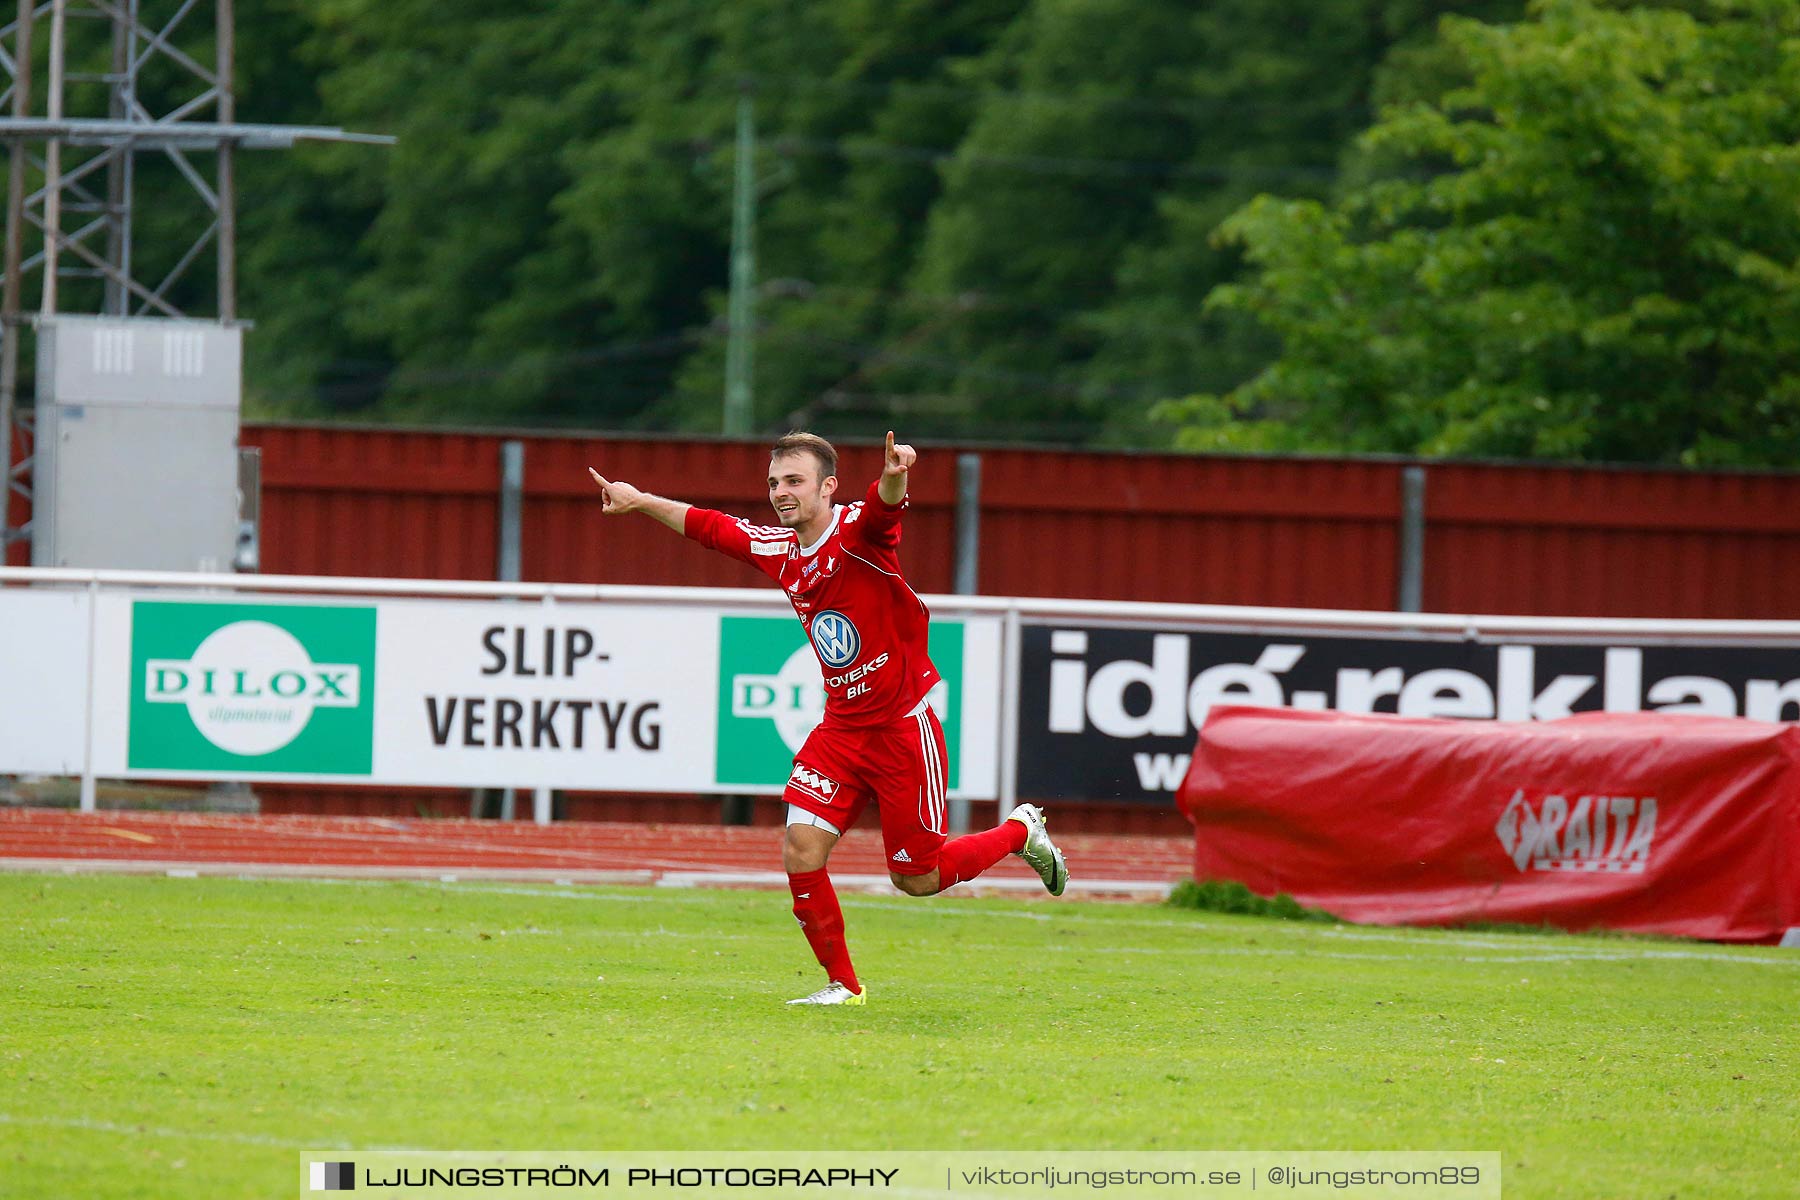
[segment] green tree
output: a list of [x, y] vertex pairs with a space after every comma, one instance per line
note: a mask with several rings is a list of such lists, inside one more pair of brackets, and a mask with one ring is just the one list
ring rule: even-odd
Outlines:
[[[884, 366], [913, 354], [908, 334], [916, 314], [940, 311], [941, 298], [910, 293], [907, 285], [926, 223], [944, 188], [935, 160], [962, 140], [978, 99], [958, 77], [963, 64], [992, 44], [1016, 19], [1026, 0], [968, 0], [952, 5], [933, 0], [856, 0], [834, 4], [806, 4], [783, 19], [752, 4], [734, 8], [735, 20], [721, 42], [720, 57], [754, 97], [760, 141], [757, 175], [766, 185], [758, 208], [759, 288], [756, 347], [756, 418], [763, 427], [803, 425], [841, 433], [876, 433], [897, 419], [923, 434], [926, 415], [909, 409], [880, 376]], [[686, 428], [717, 429], [723, 380], [725, 294], [721, 287], [709, 297], [713, 315], [681, 369], [669, 415]], [[732, 163], [727, 153], [713, 161], [720, 188], [729, 188]]]
[[1261, 196], [1233, 214], [1219, 235], [1252, 265], [1245, 280], [1213, 291], [1210, 311], [1250, 315], [1281, 339], [1279, 357], [1241, 386], [1165, 406], [1187, 447], [1351, 450], [1709, 464], [1800, 464], [1800, 56], [1800, 8], [1784, 0], [1707, 0], [1690, 10], [1603, 7], [1581, 0], [1539, 0], [1524, 22], [1500, 26], [1446, 18], [1439, 37], [1461, 81], [1424, 100], [1390, 106], [1361, 140], [1363, 180], [1335, 204]]
[[1205, 52], [1203, 10], [1177, 0], [1040, 0], [1026, 8], [987, 52], [958, 71], [979, 105], [964, 137], [942, 166], [943, 192], [931, 210], [908, 287], [922, 302], [900, 313], [889, 340], [902, 351], [870, 373], [882, 391], [939, 398], [943, 419], [1019, 437], [1082, 441], [1104, 424], [1109, 403], [1137, 394], [1136, 380], [1087, 381], [1085, 368], [1102, 348], [1104, 333], [1087, 319], [1113, 297], [1119, 263], [1156, 220], [1157, 200], [1185, 176], [1212, 110], [1193, 101], [1191, 67]]
[[[634, 55], [637, 24], [628, 8], [540, 1], [512, 6], [416, 0], [330, 0], [315, 15], [322, 95], [345, 124], [396, 133], [399, 143], [387, 151], [341, 150], [320, 164], [350, 193], [375, 193], [380, 204], [356, 248], [367, 261], [342, 295], [343, 322], [350, 336], [382, 347], [393, 364], [383, 383], [382, 407], [387, 415], [500, 421], [586, 410], [604, 422], [620, 415], [619, 390], [593, 384], [589, 354], [642, 335], [658, 298], [630, 276], [636, 260], [596, 261], [594, 240], [569, 205], [594, 138], [619, 125], [634, 97], [622, 61], [652, 67], [651, 55]], [[692, 206], [644, 204], [645, 212], [685, 213]]]
[[1200, 309], [1204, 295], [1240, 270], [1239, 248], [1208, 244], [1210, 230], [1261, 187], [1328, 196], [1346, 140], [1369, 121], [1391, 52], [1417, 45], [1441, 11], [1509, 14], [1521, 0], [1151, 0], [758, 0], [595, 5], [589, 0], [531, 0], [511, 7], [412, 0], [252, 0], [239, 8], [245, 119], [326, 124], [398, 134], [395, 148], [320, 147], [243, 159], [243, 310], [258, 326], [248, 345], [252, 413], [713, 430], [720, 422], [735, 104], [751, 88], [761, 140], [756, 424], [867, 434], [897, 422], [917, 435], [1138, 442], [1169, 436], [1143, 418], [1157, 399], [1234, 385], [1270, 357], [1273, 338], [1242, 312]]
[[[1523, 0], [1413, 0], [1324, 4], [1261, 0], [1216, 0], [1202, 11], [1204, 53], [1188, 69], [1188, 87], [1205, 119], [1187, 173], [1158, 197], [1156, 223], [1119, 258], [1114, 297], [1085, 319], [1095, 329], [1100, 349], [1084, 371], [1084, 385], [1135, 389], [1151, 403], [1187, 391], [1225, 391], [1267, 364], [1279, 345], [1249, 315], [1204, 304], [1211, 289], [1235, 279], [1243, 267], [1240, 247], [1211, 237], [1219, 223], [1265, 188], [1293, 197], [1327, 198], [1339, 185], [1339, 163], [1384, 96], [1429, 77], [1438, 66], [1434, 32], [1439, 17], [1450, 12], [1494, 21], [1520, 15]], [[1170, 434], [1144, 421], [1147, 403], [1112, 404], [1103, 438], [1137, 442]]]
[[[258, 417], [308, 417], [361, 414], [380, 400], [393, 362], [381, 340], [352, 333], [345, 299], [356, 279], [373, 268], [372, 248], [363, 235], [381, 209], [387, 150], [363, 145], [344, 146], [301, 144], [290, 150], [238, 154], [239, 311], [255, 325], [245, 340], [246, 410]], [[316, 42], [311, 0], [254, 0], [254, 7], [240, 4], [236, 67], [240, 120], [332, 126], [341, 120], [320, 93], [322, 46]], [[351, 128], [373, 129], [351, 120]]]
[[716, 429], [730, 212], [733, 114], [742, 88], [753, 89], [765, 140], [758, 171], [782, 182], [764, 203], [759, 232], [766, 283], [759, 419], [767, 425], [846, 374], [882, 333], [887, 290], [909, 263], [908, 242], [938, 189], [929, 164], [866, 153], [871, 133], [953, 145], [968, 107], [910, 86], [990, 42], [1022, 0], [945, 4], [750, 0], [729, 7], [686, 0], [598, 7], [585, 0], [544, 0], [510, 8], [397, 0], [328, 0], [310, 7], [311, 32], [296, 44], [315, 72], [310, 89], [284, 78], [271, 120], [315, 94], [324, 110], [304, 119], [398, 134], [393, 150], [323, 149], [294, 155], [294, 169], [260, 175], [269, 245], [246, 267], [262, 309], [305, 314], [310, 327], [282, 321], [283, 350], [251, 363], [264, 411], [297, 411], [277, 401], [308, 380], [327, 408], [401, 419], [559, 422], [620, 427]]

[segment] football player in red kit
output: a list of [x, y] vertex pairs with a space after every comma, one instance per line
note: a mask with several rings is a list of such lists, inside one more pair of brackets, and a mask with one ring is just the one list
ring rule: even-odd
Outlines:
[[927, 653], [928, 610], [903, 579], [897, 552], [915, 450], [888, 433], [882, 475], [857, 503], [835, 505], [837, 456], [829, 441], [809, 433], [790, 434], [773, 443], [767, 484], [779, 526], [765, 526], [650, 494], [589, 469], [602, 491], [605, 514], [643, 512], [702, 544], [761, 569], [781, 586], [806, 629], [822, 668], [827, 697], [824, 718], [800, 749], [784, 794], [788, 816], [783, 853], [797, 918], [828, 979], [827, 987], [788, 1003], [812, 1005], [864, 1004], [867, 998], [846, 948], [842, 912], [826, 869], [832, 847], [872, 800], [877, 806], [891, 880], [907, 895], [928, 896], [975, 877], [1009, 853], [1019, 854], [1037, 871], [1051, 894], [1062, 895], [1069, 876], [1063, 856], [1047, 835], [1041, 809], [1022, 804], [993, 830], [946, 839], [947, 748], [939, 720], [924, 698], [940, 678]]

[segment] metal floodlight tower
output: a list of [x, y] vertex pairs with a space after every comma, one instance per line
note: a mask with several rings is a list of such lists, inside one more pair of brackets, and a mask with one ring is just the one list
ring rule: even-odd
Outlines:
[[[237, 327], [235, 152], [239, 149], [287, 148], [302, 140], [391, 144], [394, 139], [322, 127], [240, 124], [235, 116], [233, 0], [212, 0], [213, 21], [205, 21], [203, 0], [17, 0], [17, 16], [0, 30], [0, 114], [0, 135], [11, 147], [6, 207], [4, 292], [0, 299], [0, 463], [8, 464], [0, 494], [0, 562], [6, 545], [31, 533], [4, 527], [5, 500], [32, 464], [11, 466], [20, 333], [27, 324], [48, 328], [65, 310], [58, 285], [68, 279], [101, 280], [99, 316], [127, 325], [141, 317], [184, 320], [173, 291], [210, 246], [216, 255], [218, 326]], [[140, 155], [160, 155], [172, 163], [209, 218], [172, 267], [156, 281], [139, 277], [134, 251], [135, 167]], [[69, 22], [97, 22], [110, 31], [110, 61], [104, 70], [69, 71]], [[34, 112], [34, 40], [48, 24], [47, 74], [42, 113]], [[29, 314], [22, 306], [23, 281], [35, 272], [41, 287], [39, 306]], [[153, 113], [139, 89], [147, 73], [154, 73], [153, 91], [168, 109]], [[103, 93], [104, 112], [69, 112], [71, 89], [91, 109]], [[27, 229], [37, 247], [27, 257]]]

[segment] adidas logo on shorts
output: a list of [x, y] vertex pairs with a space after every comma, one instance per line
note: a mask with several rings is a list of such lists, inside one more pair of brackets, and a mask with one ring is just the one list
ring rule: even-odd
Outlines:
[[912, 861], [907, 851], [903, 849], [892, 855], [892, 861], [899, 863], [905, 863], [910, 864]]

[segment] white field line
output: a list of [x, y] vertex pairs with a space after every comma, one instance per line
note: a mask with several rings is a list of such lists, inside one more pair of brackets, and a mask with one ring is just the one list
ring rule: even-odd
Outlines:
[[162, 1127], [105, 1121], [91, 1118], [60, 1118], [20, 1116], [0, 1112], [0, 1125], [72, 1129], [103, 1133], [182, 1140], [211, 1141], [233, 1144], [304, 1150], [318, 1149], [380, 1151], [410, 1151], [424, 1148], [381, 1145], [357, 1145], [340, 1141], [307, 1140], [301, 1141], [251, 1134], [171, 1129]]
[[871, 899], [845, 899], [840, 901], [841, 908], [902, 913], [933, 917], [1013, 918], [1044, 922], [1073, 919], [1067, 915], [1041, 912], [969, 907], [950, 907], [940, 904], [922, 904], [916, 899], [907, 904]]
[[[1354, 952], [1309, 948], [1277, 948], [1226, 946], [1139, 946], [1114, 944], [1085, 946], [1051, 945], [1042, 948], [1057, 954], [1146, 955], [1176, 955], [1198, 957], [1270, 957], [1381, 962], [1491, 964], [1574, 963], [1631, 963], [1665, 959], [1711, 961], [1759, 966], [1800, 968], [1800, 957], [1789, 959], [1679, 951], [1599, 952], [1542, 950], [1499, 954], [1459, 954]], [[773, 931], [754, 933], [727, 933], [709, 930], [681, 931], [659, 926], [652, 929], [542, 928], [500, 929], [490, 936], [551, 936], [578, 940], [647, 939], [660, 938], [714, 942], [761, 942], [777, 936]], [[1071, 918], [1025, 913], [919, 909], [913, 911], [938, 915], [966, 915], [1054, 921]], [[421, 929], [393, 928], [364, 931], [385, 936], [456, 936], [467, 932], [430, 926]], [[258, 932], [316, 933], [314, 926], [257, 926]], [[879, 908], [907, 911], [904, 906], [848, 903], [844, 907]], [[990, 944], [968, 944], [968, 949], [1002, 952], [1006, 948]], [[244, 928], [227, 923], [211, 923], [193, 928]]]
[[[511, 895], [532, 898], [547, 898], [605, 902], [638, 903], [667, 902], [668, 896], [605, 893], [569, 890], [576, 883], [559, 873], [555, 878], [546, 880], [539, 886], [518, 886], [488, 885], [482, 880], [386, 878], [347, 878], [311, 875], [280, 877], [256, 874], [246, 874], [229, 877], [242, 882], [305, 883], [324, 886], [417, 887], [480, 895]], [[634, 882], [609, 886], [646, 886]]]
[[[1540, 955], [1559, 953], [1571, 961], [1582, 959], [1662, 959], [1760, 963], [1764, 965], [1800, 966], [1800, 956], [1789, 958], [1754, 957], [1751, 953], [1661, 946], [1632, 949], [1615, 944], [1591, 948], [1576, 946], [1563, 951], [1532, 951], [1532, 944], [1538, 935], [1519, 934], [1506, 941], [1507, 935], [1483, 934], [1472, 935], [1425, 927], [1413, 929], [1388, 929], [1279, 920], [1267, 920], [1254, 925], [1209, 920], [1204, 917], [1157, 919], [1057, 911], [1054, 906], [1042, 913], [1009, 912], [990, 914], [977, 909], [919, 908], [905, 903], [870, 899], [845, 901], [844, 907], [915, 912], [939, 916], [964, 915], [1002, 915], [1058, 922], [1085, 923], [1109, 928], [1182, 929], [1237, 933], [1253, 930], [1258, 936], [1280, 934], [1306, 937], [1405, 944], [1421, 950], [1448, 949], [1502, 950], [1533, 954], [1531, 961], [1550, 961]], [[1427, 955], [1411, 955], [1403, 957], [1421, 958]], [[1487, 961], [1505, 961], [1490, 956]]]
[[557, 891], [502, 887], [462, 886], [456, 884], [435, 883], [425, 885], [448, 890], [458, 890], [474, 894], [553, 898], [570, 900], [627, 903], [650, 903], [660, 898], [649, 896], [600, 894], [569, 891]]
[[[746, 886], [780, 887], [786, 885], [786, 874], [774, 871], [682, 871], [662, 871], [656, 886], [673, 888], [725, 886]], [[1166, 898], [1174, 885], [1164, 881], [1089, 879], [1075, 878], [1069, 882], [1067, 894], [1081, 893]], [[1021, 893], [1027, 895], [1044, 895], [1042, 882], [1035, 878], [994, 877], [976, 880], [958, 887], [970, 889], [954, 894], [968, 896], [992, 893]], [[895, 889], [887, 875], [832, 873], [832, 883], [840, 889], [891, 894]]]
[[[1594, 954], [1547, 951], [1540, 954], [1480, 955], [1440, 955], [1337, 951], [1297, 948], [1193, 946], [1181, 947], [1085, 946], [1048, 945], [1040, 949], [1059, 954], [1140, 955], [1176, 955], [1200, 957], [1270, 957], [1351, 961], [1383, 961], [1421, 963], [1504, 964], [1539, 963], [1638, 963], [1647, 959], [1671, 957], [1747, 965], [1800, 968], [1800, 959], [1781, 959], [1733, 955], [1633, 953]], [[997, 945], [964, 943], [958, 949], [1004, 953], [1010, 949]]]
[[[280, 864], [90, 859], [0, 859], [0, 871], [49, 874], [158, 874], [178, 878], [201, 877], [433, 881], [447, 883], [474, 881], [632, 886], [652, 885], [672, 889], [727, 887], [784, 888], [787, 879], [783, 872], [692, 869], [692, 863], [642, 869], [409, 867], [336, 866], [328, 864]], [[1068, 884], [1068, 893], [1160, 899], [1168, 895], [1173, 885], [1163, 881], [1074, 879]], [[963, 895], [1010, 894], [1042, 895], [1042, 883], [1035, 879], [996, 878], [971, 882]], [[848, 874], [832, 876], [836, 885], [847, 890], [890, 893], [894, 887], [886, 875]]]
[[[1304, 950], [1291, 953], [1350, 959], [1419, 961], [1435, 957], [1466, 962], [1697, 961], [1800, 967], [1800, 957], [1774, 958], [1738, 953], [1673, 948], [1605, 949], [1531, 952], [1523, 935], [1516, 941], [1497, 940], [1495, 935], [1462, 935], [1433, 929], [1387, 930], [1270, 920], [1253, 926], [1260, 933], [1408, 944], [1423, 952], [1438, 948], [1522, 951], [1515, 956], [1435, 956], [1430, 954], [1358, 955]], [[252, 881], [273, 879], [321, 884], [411, 884], [471, 892], [568, 899], [637, 902], [674, 899], [683, 890], [707, 886], [707, 880], [739, 885], [745, 881], [786, 881], [775, 872], [735, 873], [670, 872], [675, 878], [656, 884], [667, 890], [662, 897], [619, 896], [552, 889], [573, 886], [565, 871], [423, 873], [387, 875], [369, 871], [346, 877], [318, 873], [329, 868], [302, 867], [263, 873], [263, 864], [204, 864], [209, 875]], [[848, 899], [843, 906], [933, 916], [993, 915], [1046, 921], [1090, 923], [1108, 928], [1182, 928], [1213, 932], [1243, 930], [1251, 926], [1188, 918], [1151, 919], [1057, 912], [996, 912], [907, 901]], [[117, 866], [130, 871], [150, 864], [129, 860], [0, 860], [0, 870], [39, 871], [43, 873], [88, 873], [81, 868]], [[870, 875], [833, 876], [835, 883], [885, 896], [891, 884], [885, 877]], [[1097, 890], [1112, 886], [1169, 889], [1169, 885], [1124, 881], [1097, 881], [1088, 885]], [[1042, 885], [1034, 880], [998, 880], [1032, 894]], [[1142, 953], [1226, 953], [1198, 947], [1191, 950], [1147, 948]], [[544, 884], [540, 887], [485, 887], [487, 880]], [[594, 882], [640, 886], [650, 881], [634, 878], [628, 881], [602, 880]], [[29, 865], [36, 861], [49, 865], [42, 868]], [[629, 872], [639, 878], [651, 872]]]
[[[574, 939], [622, 939], [637, 940], [654, 938], [693, 939], [722, 942], [752, 941], [786, 935], [771, 930], [767, 933], [726, 933], [710, 930], [681, 931], [659, 926], [655, 928], [542, 928], [502, 929], [473, 931], [440, 928], [361, 930], [351, 928], [334, 931], [329, 935], [335, 938], [344, 933], [361, 933], [373, 937], [400, 938], [411, 936], [422, 940], [416, 944], [423, 944], [423, 939], [470, 938], [478, 932], [494, 938], [514, 936], [543, 936]], [[197, 924], [183, 922], [182, 929], [229, 929], [251, 934], [320, 935], [318, 927], [299, 925], [279, 926], [217, 923]], [[384, 943], [365, 942], [373, 949], [381, 949]], [[268, 945], [266, 940], [262, 943], [245, 943], [252, 948]]]
[[425, 867], [338, 866], [327, 864], [248, 863], [204, 861], [78, 859], [0, 859], [0, 872], [73, 875], [92, 874], [157, 874], [180, 878], [206, 877], [429, 881], [454, 882], [466, 880], [643, 886], [653, 883], [656, 873], [648, 869]]
[[[1519, 961], [1560, 961], [1545, 955], [1560, 954], [1565, 961], [1660, 959], [1760, 963], [1764, 965], [1800, 965], [1800, 958], [1762, 958], [1748, 954], [1695, 949], [1650, 947], [1634, 950], [1613, 947], [1536, 952], [1530, 949], [1530, 935], [1470, 935], [1429, 928], [1389, 930], [1374, 928], [1287, 921], [1265, 921], [1254, 926], [1256, 932], [1331, 939], [1405, 944], [1423, 950], [1450, 948], [1523, 952], [1531, 957]], [[1000, 910], [929, 903], [934, 897], [906, 899], [844, 898], [843, 908], [896, 912], [933, 917], [1004, 917], [1037, 921], [1094, 924], [1108, 928], [1189, 929], [1210, 931], [1240, 931], [1252, 926], [1189, 918], [1156, 919], [1059, 911], [1047, 902], [1043, 911]], [[579, 899], [650, 901], [674, 897], [616, 896], [525, 887], [511, 888], [411, 880], [425, 886], [472, 892]], [[878, 876], [833, 876], [834, 883], [865, 883], [880, 896], [888, 895], [888, 881]], [[1022, 890], [1032, 893], [1042, 884], [1021, 879]], [[665, 885], [679, 891], [694, 886], [685, 880]], [[971, 893], [952, 893], [947, 899], [973, 898]], [[1485, 961], [1508, 961], [1498, 956], [1484, 956]], [[319, 883], [354, 882], [319, 878]], [[1403, 958], [1429, 957], [1415, 954]]]
[[[325, 876], [283, 877], [276, 882], [302, 882], [322, 885], [375, 886], [409, 885], [470, 894], [514, 895], [523, 897], [663, 904], [689, 900], [706, 900], [701, 883], [685, 875], [661, 887], [657, 895], [620, 895], [563, 889], [575, 886], [560, 877], [532, 887], [527, 880], [514, 887], [490, 885], [481, 880], [407, 879], [350, 879]], [[937, 896], [885, 902], [875, 899], [847, 899], [841, 902], [845, 908], [882, 909], [945, 916], [997, 916], [1038, 920], [1107, 920], [1083, 916], [993, 909], [986, 907], [947, 907], [944, 902], [980, 898], [978, 891], [957, 891], [937, 902]], [[876, 896], [898, 895], [884, 876], [832, 876], [834, 883], [865, 883]], [[1120, 921], [1115, 923], [1151, 927], [1204, 927], [1195, 921]], [[246, 874], [232, 877], [247, 882], [270, 881], [270, 877]], [[1043, 886], [1034, 880], [1017, 881], [1028, 894]], [[769, 874], [770, 881], [785, 880], [785, 876]], [[1165, 884], [1143, 885], [1168, 891]], [[737, 874], [724, 877], [736, 883]], [[634, 883], [616, 886], [644, 886]]]

